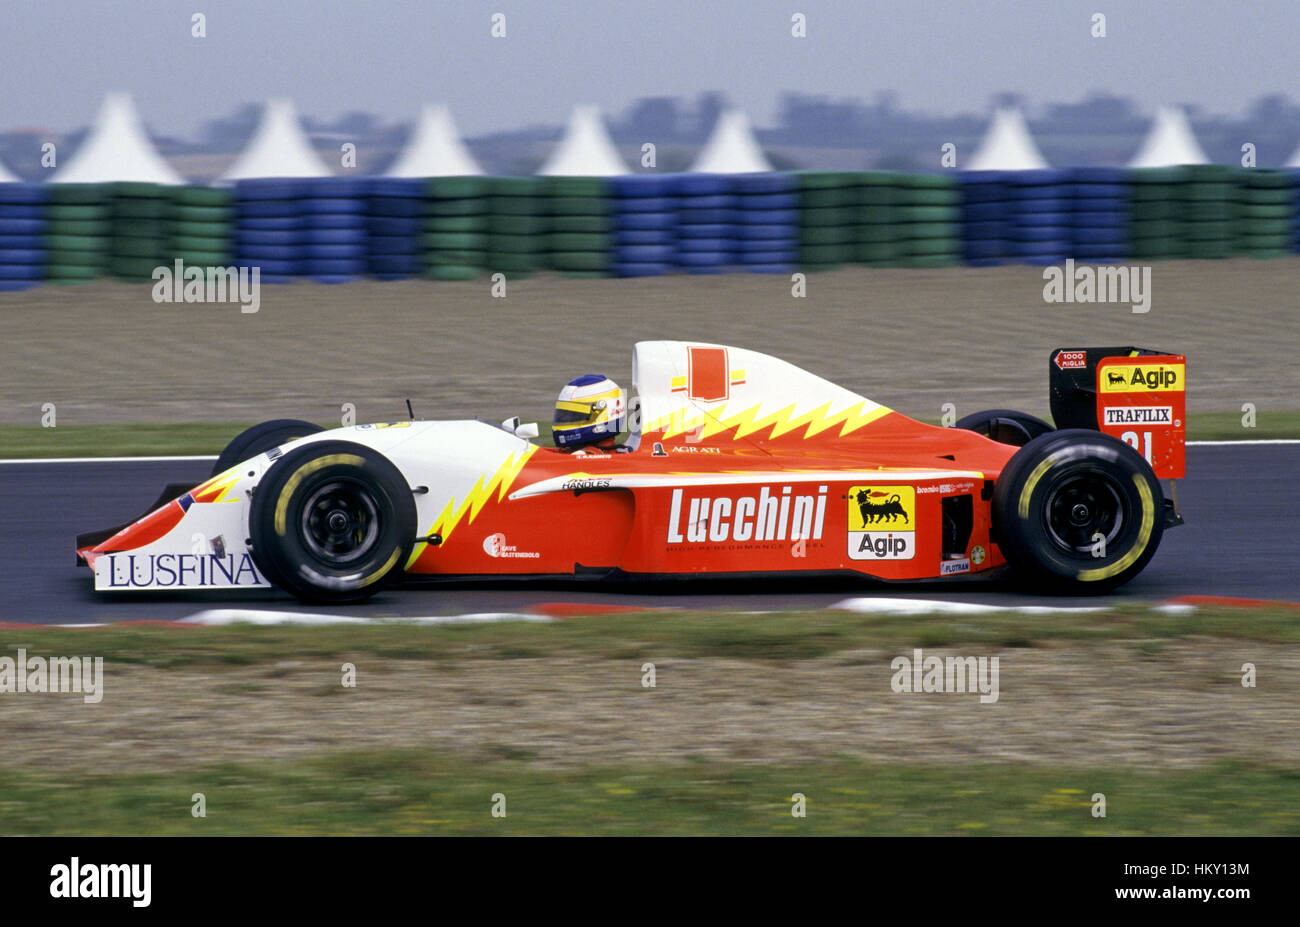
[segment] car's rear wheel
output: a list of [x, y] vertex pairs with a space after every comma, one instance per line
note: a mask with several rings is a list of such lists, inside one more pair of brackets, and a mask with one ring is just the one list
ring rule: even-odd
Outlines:
[[299, 438], [318, 433], [324, 430], [321, 426], [305, 421], [288, 419], [267, 421], [246, 429], [229, 442], [218, 458], [212, 470], [212, 476], [222, 473], [241, 462]]
[[1128, 581], [1145, 567], [1159, 545], [1163, 529], [1163, 495], [1159, 483], [1147, 462], [1125, 443], [1103, 433], [1072, 428], [1043, 435], [1023, 446], [1010, 460], [997, 481], [992, 500], [994, 537], [1018, 577], [1040, 590], [1073, 594], [1106, 592]]
[[1054, 430], [1053, 425], [1037, 417], [1013, 410], [995, 409], [980, 412], [965, 416], [957, 421], [954, 427], [979, 433], [995, 441], [1016, 446], [1023, 446], [1035, 438]]
[[415, 541], [416, 515], [411, 489], [398, 469], [377, 451], [351, 442], [325, 441], [300, 447], [272, 465], [255, 489], [249, 514], [253, 557], [269, 581], [307, 602], [340, 603], [365, 599], [402, 574]]

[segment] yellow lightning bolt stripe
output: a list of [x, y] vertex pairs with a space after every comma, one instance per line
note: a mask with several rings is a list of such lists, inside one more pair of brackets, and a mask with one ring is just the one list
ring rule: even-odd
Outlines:
[[891, 410], [882, 406], [863, 409], [867, 402], [861, 401], [834, 414], [830, 413], [831, 401], [798, 416], [794, 415], [796, 403], [759, 418], [759, 406], [755, 405], [732, 415], [723, 414], [717, 417], [700, 415], [688, 420], [684, 408], [651, 423], [646, 432], [662, 431], [665, 439], [697, 431], [701, 440], [735, 428], [733, 438], [737, 440], [771, 427], [771, 439], [801, 428], [806, 428], [803, 437], [807, 439], [836, 426], [840, 426], [839, 436], [844, 436], [888, 414]]
[[[444, 544], [461, 521], [473, 522], [482, 508], [495, 492], [499, 502], [503, 499], [524, 466], [538, 448], [534, 445], [516, 454], [509, 455], [500, 467], [489, 478], [485, 473], [480, 476], [458, 506], [455, 497], [450, 498], [424, 537], [436, 533], [442, 536]], [[408, 569], [423, 551], [424, 541], [418, 541], [405, 565]]]
[[233, 497], [228, 498], [228, 494], [240, 478], [242, 468], [237, 466], [210, 479], [191, 491], [191, 495], [195, 502], [212, 503], [234, 501]]

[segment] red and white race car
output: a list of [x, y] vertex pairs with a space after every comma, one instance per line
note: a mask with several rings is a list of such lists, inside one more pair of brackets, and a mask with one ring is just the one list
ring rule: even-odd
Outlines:
[[737, 347], [669, 341], [638, 342], [633, 361], [633, 431], [618, 452], [568, 453], [532, 442], [530, 426], [469, 421], [402, 421], [323, 430], [304, 422], [276, 421], [253, 427], [230, 442], [211, 478], [197, 486], [170, 486], [148, 514], [129, 525], [79, 536], [77, 557], [94, 571], [96, 589], [107, 592], [276, 586], [310, 602], [356, 601], [401, 578], [565, 577], [582, 579], [853, 575], [888, 581], [955, 579], [1007, 567], [1029, 586], [1070, 593], [1111, 589], [1136, 575], [1153, 556], [1165, 527], [1181, 522], [1159, 479], [1183, 476], [1185, 358], [1136, 348], [1060, 350], [1051, 354], [1052, 407], [1058, 428], [1026, 414], [999, 410], [970, 416], [951, 429], [921, 423], [779, 359]]

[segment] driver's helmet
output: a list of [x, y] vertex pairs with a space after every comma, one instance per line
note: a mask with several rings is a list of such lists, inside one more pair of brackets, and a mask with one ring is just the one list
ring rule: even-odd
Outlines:
[[604, 375], [586, 374], [569, 381], [562, 389], [557, 399], [553, 420], [553, 435], [556, 445], [561, 448], [575, 448], [615, 439], [624, 427], [626, 410], [623, 392], [616, 383]]

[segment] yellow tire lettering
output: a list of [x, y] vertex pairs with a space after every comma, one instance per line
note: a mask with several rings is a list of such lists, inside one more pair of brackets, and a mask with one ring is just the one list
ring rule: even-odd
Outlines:
[[362, 579], [357, 584], [358, 588], [363, 588], [377, 581], [382, 578], [389, 572], [400, 556], [400, 547], [396, 547], [384, 565], [377, 571], [369, 576]]
[[362, 466], [365, 462], [363, 458], [352, 454], [333, 454], [317, 458], [304, 464], [291, 476], [282, 489], [277, 500], [274, 522], [274, 531], [281, 537], [287, 536], [287, 509], [289, 501], [303, 479], [326, 466], [341, 465]]
[[1057, 461], [1053, 455], [1043, 460], [1032, 472], [1021, 490], [1018, 506], [1018, 514], [1021, 519], [1027, 519], [1029, 515], [1029, 508], [1033, 490], [1046, 472]]
[[1134, 474], [1133, 479], [1142, 502], [1142, 518], [1138, 537], [1132, 547], [1120, 558], [1113, 563], [1099, 568], [1080, 571], [1077, 575], [1078, 580], [1084, 582], [1095, 582], [1110, 578], [1122, 572], [1136, 562], [1146, 549], [1155, 524], [1156, 510], [1150, 488], [1140, 474]]

